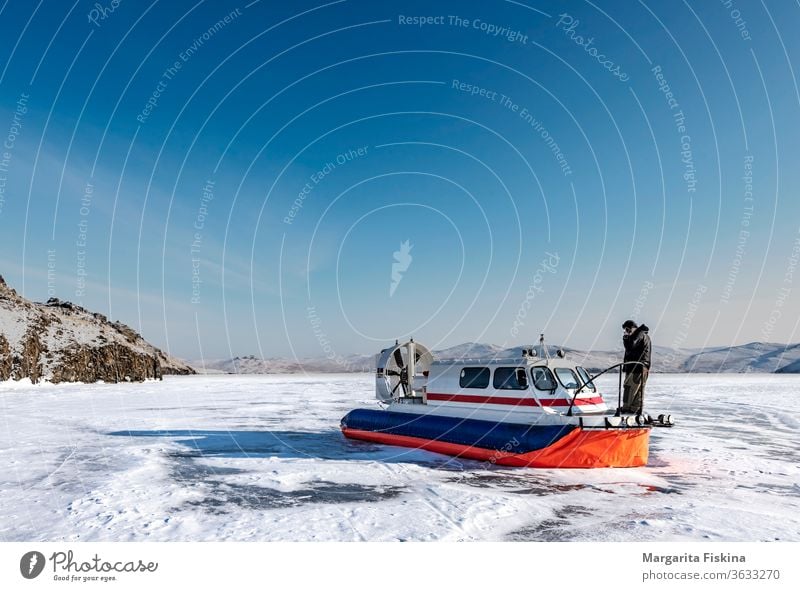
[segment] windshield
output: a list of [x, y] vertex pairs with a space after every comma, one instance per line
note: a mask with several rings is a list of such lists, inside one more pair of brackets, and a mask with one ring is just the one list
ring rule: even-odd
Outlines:
[[550, 391], [555, 390], [557, 386], [555, 379], [551, 371], [545, 367], [535, 367], [531, 369], [534, 386], [539, 390]]
[[555, 371], [557, 377], [562, 386], [567, 389], [577, 389], [579, 386], [579, 381], [578, 377], [572, 369], [566, 368], [556, 368]]
[[591, 390], [589, 391], [595, 392], [596, 388], [589, 375], [587, 371], [582, 367], [577, 367], [578, 373], [586, 386], [586, 389]]

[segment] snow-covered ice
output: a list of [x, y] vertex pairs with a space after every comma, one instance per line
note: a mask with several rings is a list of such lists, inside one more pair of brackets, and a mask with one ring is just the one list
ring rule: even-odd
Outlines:
[[[652, 431], [650, 465], [635, 469], [545, 470], [499, 467], [420, 451], [346, 440], [339, 431], [339, 420], [350, 408], [375, 406], [372, 375], [213, 376], [172, 377], [160, 382], [112, 385], [0, 383], [0, 541], [398, 540], [725, 540], [729, 541], [800, 540], [800, 420], [797, 376], [652, 374], [646, 399], [649, 412], [672, 412], [679, 425]], [[617, 395], [613, 379], [604, 391]]]

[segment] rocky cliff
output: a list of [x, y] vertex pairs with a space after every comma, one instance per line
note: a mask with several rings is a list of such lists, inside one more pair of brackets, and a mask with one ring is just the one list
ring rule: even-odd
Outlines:
[[124, 324], [110, 321], [101, 314], [91, 312], [77, 305], [52, 298], [45, 304], [31, 302], [18, 295], [0, 276], [0, 380], [29, 378], [33, 382], [47, 380], [55, 383], [72, 381], [97, 382], [141, 381], [150, 378], [160, 378], [165, 374], [195, 374], [191, 367], [146, 342], [139, 334]]

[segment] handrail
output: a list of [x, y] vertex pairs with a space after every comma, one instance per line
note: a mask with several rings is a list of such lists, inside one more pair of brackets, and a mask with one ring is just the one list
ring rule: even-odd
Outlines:
[[611, 370], [620, 367], [620, 368], [627, 365], [640, 365], [645, 366], [644, 362], [636, 361], [629, 361], [616, 364], [593, 376], [575, 391], [570, 404], [567, 414], [567, 416], [572, 416], [572, 412], [577, 395], [590, 383], [592, 383], [597, 378]]

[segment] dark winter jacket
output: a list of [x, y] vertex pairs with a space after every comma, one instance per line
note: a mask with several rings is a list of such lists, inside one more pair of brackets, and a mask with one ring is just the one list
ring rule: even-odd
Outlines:
[[[643, 363], [645, 368], [649, 370], [651, 363], [651, 340], [649, 336], [649, 328], [643, 324], [629, 335], [623, 335], [623, 343], [625, 351], [624, 358], [624, 362], [637, 361]], [[642, 365], [631, 365], [625, 367], [625, 373], [640, 373], [644, 370]]]

